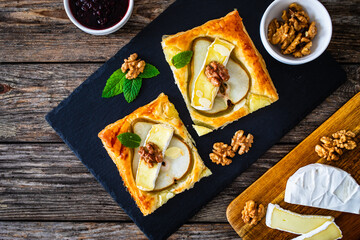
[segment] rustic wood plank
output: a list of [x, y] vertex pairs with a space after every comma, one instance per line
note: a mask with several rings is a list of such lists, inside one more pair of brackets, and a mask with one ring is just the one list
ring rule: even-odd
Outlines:
[[[329, 13], [332, 19], [333, 29], [333, 33], [331, 41], [328, 47], [328, 50], [337, 61], [342, 62], [351, 62], [356, 63], [360, 61], [360, 7], [358, 0], [353, 1], [353, 0], [345, 2], [346, 1], [328, 0], [325, 1], [321, 0], [320, 2], [325, 6]], [[357, 27], [357, 30], [352, 30]], [[353, 55], [352, 57], [349, 55]]]
[[[121, 224], [117, 222], [97, 223], [89, 222], [80, 223], [76, 222], [0, 222], [0, 238], [4, 240], [29, 239], [110, 239], [119, 239], [130, 240], [147, 239], [142, 232], [138, 229], [136, 225], [131, 223], [123, 223]], [[233, 230], [229, 224], [185, 224], [169, 238], [170, 240], [177, 239], [231, 239], [237, 238], [237, 234]]]
[[[2, 65], [0, 69], [0, 84], [6, 85], [12, 88], [8, 93], [0, 94], [0, 142], [22, 142], [26, 141], [35, 142], [61, 142], [61, 140], [46, 122], [44, 118], [47, 113], [65, 98], [93, 72], [102, 64], [29, 64], [11, 65]], [[355, 94], [360, 91], [360, 65], [343, 65], [348, 77], [348, 81], [343, 85], [321, 105], [319, 106], [310, 114], [295, 128], [288, 133], [280, 142], [287, 142], [298, 143], [319, 126], [325, 120]]]
[[[80, 31], [68, 20], [63, 9], [62, 1], [54, 0], [9, 0], [0, 2], [0, 63], [49, 62], [68, 62], [72, 64], [0, 64], [0, 144], [0, 160], [0, 222], [0, 239], [72, 239], [77, 238], [124, 239], [146, 239], [141, 232], [130, 220], [73, 154], [61, 141], [44, 120], [45, 114], [67, 96], [94, 71], [105, 61], [114, 54], [175, 0], [151, 1], [139, 0], [135, 2], [134, 13], [126, 26], [116, 33], [106, 36], [91, 36]], [[213, 238], [234, 239], [237, 235], [228, 224], [213, 224], [217, 222], [226, 223], [225, 213], [226, 207], [232, 200], [291, 150], [295, 144], [276, 145], [209, 203], [202, 210], [169, 239]], [[321, 0], [327, 8], [333, 20], [334, 33], [328, 49], [337, 60], [344, 63], [360, 63], [360, 10], [358, 1], [348, 0], [341, 1]], [[282, 143], [298, 143], [314, 130], [326, 119], [356, 93], [360, 91], [360, 65], [343, 65], [350, 79], [281, 140]], [[94, 64], [73, 64], [82, 61]], [[11, 91], [2, 94], [3, 89]], [[43, 144], [43, 142], [53, 142], [53, 144]], [[55, 222], [36, 222], [38, 221], [57, 221]], [[101, 223], [95, 221], [107, 221]]]
[[[129, 218], [68, 148], [65, 144], [0, 144], [0, 220], [25, 220], [62, 221], [130, 221]], [[232, 200], [291, 150], [295, 145], [277, 145], [272, 148], [245, 172], [209, 203], [203, 207], [197, 215], [192, 218], [189, 222], [226, 222], [225, 212], [227, 206]], [[212, 164], [208, 159], [206, 164]]]
[[151, 0], [143, 0], [135, 1], [133, 13], [128, 23], [121, 29], [115, 33], [105, 36], [95, 36], [84, 33], [71, 23], [64, 10], [62, 1], [54, 0], [39, 0], [35, 1], [31, 0], [0, 1], [0, 31], [1, 37], [0, 42], [0, 46], [7, 46], [1, 50], [0, 62], [49, 62], [104, 61], [112, 56], [141, 30], [171, 4], [175, 0], [165, 0], [161, 1]]
[[[142, 29], [168, 7], [174, 0], [157, 1], [153, 0], [136, 0], [132, 17], [126, 25], [116, 33], [105, 36], [94, 36], [84, 33], [73, 25], [67, 17], [63, 8], [62, 1], [54, 0], [11, 0], [0, 2], [0, 46], [7, 46], [1, 49], [0, 62], [48, 62], [105, 61], [113, 55]], [[338, 61], [358, 63], [360, 58], [360, 11], [358, 1], [348, 0], [341, 1], [321, 0], [328, 10], [332, 18], [333, 24], [333, 37], [328, 49]]]

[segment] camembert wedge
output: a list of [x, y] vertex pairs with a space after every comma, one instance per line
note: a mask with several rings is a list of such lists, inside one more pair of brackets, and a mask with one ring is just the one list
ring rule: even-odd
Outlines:
[[208, 64], [213, 61], [226, 65], [230, 56], [231, 52], [234, 47], [234, 45], [224, 40], [216, 38], [213, 43], [209, 46], [204, 62], [199, 73], [194, 82], [191, 100], [191, 105], [195, 108], [199, 110], [208, 110], [212, 109], [214, 100], [220, 87], [215, 87], [207, 78], [205, 74], [205, 69]]
[[266, 216], [266, 225], [271, 228], [280, 230], [296, 234], [302, 234], [307, 233], [313, 230], [318, 228], [326, 222], [335, 220], [330, 216], [308, 215], [303, 215], [299, 214], [283, 209], [279, 205], [270, 203], [268, 205]]
[[322, 225], [314, 230], [307, 233], [299, 236], [293, 239], [294, 240], [334, 240], [341, 239], [342, 237], [342, 233], [339, 227], [332, 221], [327, 221]]
[[339, 211], [352, 213], [356, 214], [360, 214], [360, 186], [352, 176], [344, 170], [324, 164], [316, 163], [314, 164], [310, 164], [299, 169], [288, 179], [286, 187], [284, 201], [290, 203]]
[[[137, 171], [136, 178], [136, 184], [138, 188], [144, 191], [150, 191], [154, 190], [155, 186], [156, 180], [160, 171], [161, 163], [154, 164], [153, 167], [149, 167], [144, 160], [140, 159]], [[150, 130], [145, 141], [144, 146], [149, 142], [151, 142], [157, 145], [164, 155], [173, 135], [174, 129], [168, 125], [162, 124], [154, 124]]]

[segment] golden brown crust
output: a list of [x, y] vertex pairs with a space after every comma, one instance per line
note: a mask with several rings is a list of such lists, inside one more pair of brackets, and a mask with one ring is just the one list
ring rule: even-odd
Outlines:
[[[165, 57], [173, 72], [175, 80], [183, 96], [193, 120], [196, 124], [203, 125], [215, 129], [228, 124], [250, 113], [249, 100], [251, 94], [259, 95], [268, 98], [270, 102], [274, 102], [278, 99], [278, 95], [268, 72], [264, 61], [262, 57], [255, 47], [244, 26], [241, 18], [236, 10], [222, 18], [209, 21], [201, 26], [197, 27], [185, 32], [181, 32], [174, 35], [164, 37], [162, 41], [162, 45]], [[190, 64], [186, 67], [176, 69], [171, 62], [171, 58], [180, 52], [184, 51], [191, 50], [194, 40], [202, 37], [219, 38], [224, 39], [235, 45], [233, 53], [238, 60], [242, 63], [249, 73], [251, 78], [251, 84], [250, 89], [245, 98], [245, 105], [243, 102], [239, 105], [235, 107], [233, 111], [221, 116], [206, 116], [197, 111], [191, 106], [187, 90], [187, 87], [189, 83], [188, 74], [190, 70]]]
[[[116, 122], [105, 127], [98, 135], [109, 155], [117, 167], [125, 185], [141, 211], [144, 215], [148, 215], [164, 204], [175, 195], [193, 187], [194, 184], [202, 178], [211, 174], [210, 170], [206, 168], [198, 153], [186, 128], [179, 117], [174, 105], [169, 101], [167, 96], [162, 93], [159, 97], [152, 102], [144, 106], [139, 108], [132, 113]], [[168, 124], [173, 126], [175, 130], [175, 134], [179, 136], [188, 145], [191, 150], [193, 162], [192, 170], [181, 179], [171, 186], [163, 190], [148, 192], [142, 191], [137, 188], [133, 174], [132, 169], [133, 150], [122, 145], [116, 137], [121, 133], [127, 132], [131, 131], [131, 126], [137, 119], [146, 119], [155, 122]]]

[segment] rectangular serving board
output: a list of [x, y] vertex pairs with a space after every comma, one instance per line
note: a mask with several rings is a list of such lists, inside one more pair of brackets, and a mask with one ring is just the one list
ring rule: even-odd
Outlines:
[[[300, 168], [309, 164], [316, 163], [327, 164], [344, 170], [351, 174], [356, 181], [360, 184], [360, 93], [358, 93], [317, 129], [311, 134], [287, 155], [230, 203], [227, 209], [227, 219], [236, 232], [245, 240], [262, 239], [291, 239], [297, 236], [297, 235], [270, 228], [266, 226], [264, 217], [255, 227], [244, 223], [241, 217], [241, 212], [245, 206], [245, 202], [249, 200], [253, 200], [266, 206], [269, 203], [275, 203], [288, 210], [303, 214], [327, 215], [335, 217], [335, 221], [342, 231], [344, 240], [356, 240], [360, 239], [360, 215], [298, 205], [291, 204], [284, 202], [284, 197], [285, 189], [288, 178], [296, 172]], [[357, 146], [354, 150], [345, 152], [338, 161], [327, 161], [319, 157], [314, 150], [315, 145], [319, 144], [319, 139], [323, 136], [331, 136], [331, 134], [342, 129], [350, 130], [357, 134], [356, 138]]]
[[[272, 58], [263, 48], [259, 34], [259, 24], [263, 13], [272, 0], [209, 0], [205, 1], [177, 0], [145, 28], [93, 74], [71, 94], [46, 116], [47, 121], [88, 169], [145, 234], [149, 239], [165, 239], [174, 232], [246, 169], [338, 87], [346, 80], [346, 74], [331, 56], [326, 52], [312, 62], [297, 66], [285, 65]], [[160, 43], [163, 35], [168, 35], [187, 30], [200, 25], [210, 20], [222, 17], [237, 8], [246, 28], [256, 47], [263, 56], [280, 98], [277, 102], [253, 113], [221, 129], [199, 138], [191, 126], [192, 122], [184, 101], [175, 83], [169, 66], [165, 60]], [[195, 184], [194, 188], [177, 195], [153, 213], [144, 217], [123, 185], [122, 180], [116, 167], [107, 153], [97, 135], [106, 126], [124, 117], [140, 107], [155, 99], [162, 92], [167, 94], [196, 143], [197, 148], [206, 166], [214, 173]], [[107, 80], [114, 71], [121, 67], [124, 59], [134, 52], [138, 53], [141, 59], [156, 66], [161, 71], [159, 75], [151, 79], [144, 79], [140, 92], [136, 100], [129, 104], [122, 95], [107, 99], [101, 98], [101, 94]], [[223, 167], [210, 162], [209, 156], [214, 142], [230, 142], [233, 135], [239, 129], [252, 133], [256, 139], [250, 152], [241, 156], [236, 156], [231, 166]]]

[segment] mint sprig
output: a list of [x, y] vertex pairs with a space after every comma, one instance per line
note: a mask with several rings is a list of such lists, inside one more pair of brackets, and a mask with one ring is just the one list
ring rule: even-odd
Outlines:
[[122, 93], [124, 93], [125, 100], [129, 103], [133, 101], [138, 95], [142, 85], [142, 78], [151, 78], [156, 76], [160, 73], [158, 69], [154, 66], [148, 63], [146, 63], [143, 73], [139, 74], [137, 78], [133, 79], [126, 79], [126, 72], [122, 72], [121, 68], [117, 70], [111, 75], [107, 81], [102, 93], [102, 98], [108, 98], [116, 96]]
[[191, 51], [184, 51], [175, 55], [171, 60], [172, 64], [176, 67], [175, 68], [179, 69], [185, 66], [190, 62], [193, 55], [193, 52]]
[[136, 148], [140, 146], [141, 139], [140, 136], [134, 133], [126, 132], [127, 133], [123, 133], [117, 136], [118, 139], [121, 143], [123, 145], [126, 147], [132, 148]]
[[123, 86], [125, 100], [129, 103], [133, 101], [137, 96], [139, 92], [142, 85], [142, 79], [138, 77], [138, 78], [131, 80], [125, 79]]
[[117, 95], [122, 93], [123, 91], [123, 83], [126, 78], [125, 76], [126, 74], [121, 71], [123, 70], [119, 69], [118, 69], [111, 75], [107, 81], [105, 88], [103, 89], [102, 96], [104, 98], [109, 98]]
[[140, 73], [138, 76], [138, 78], [151, 78], [156, 76], [161, 73], [159, 71], [155, 66], [154, 66], [150, 64], [146, 63], [143, 73]]

